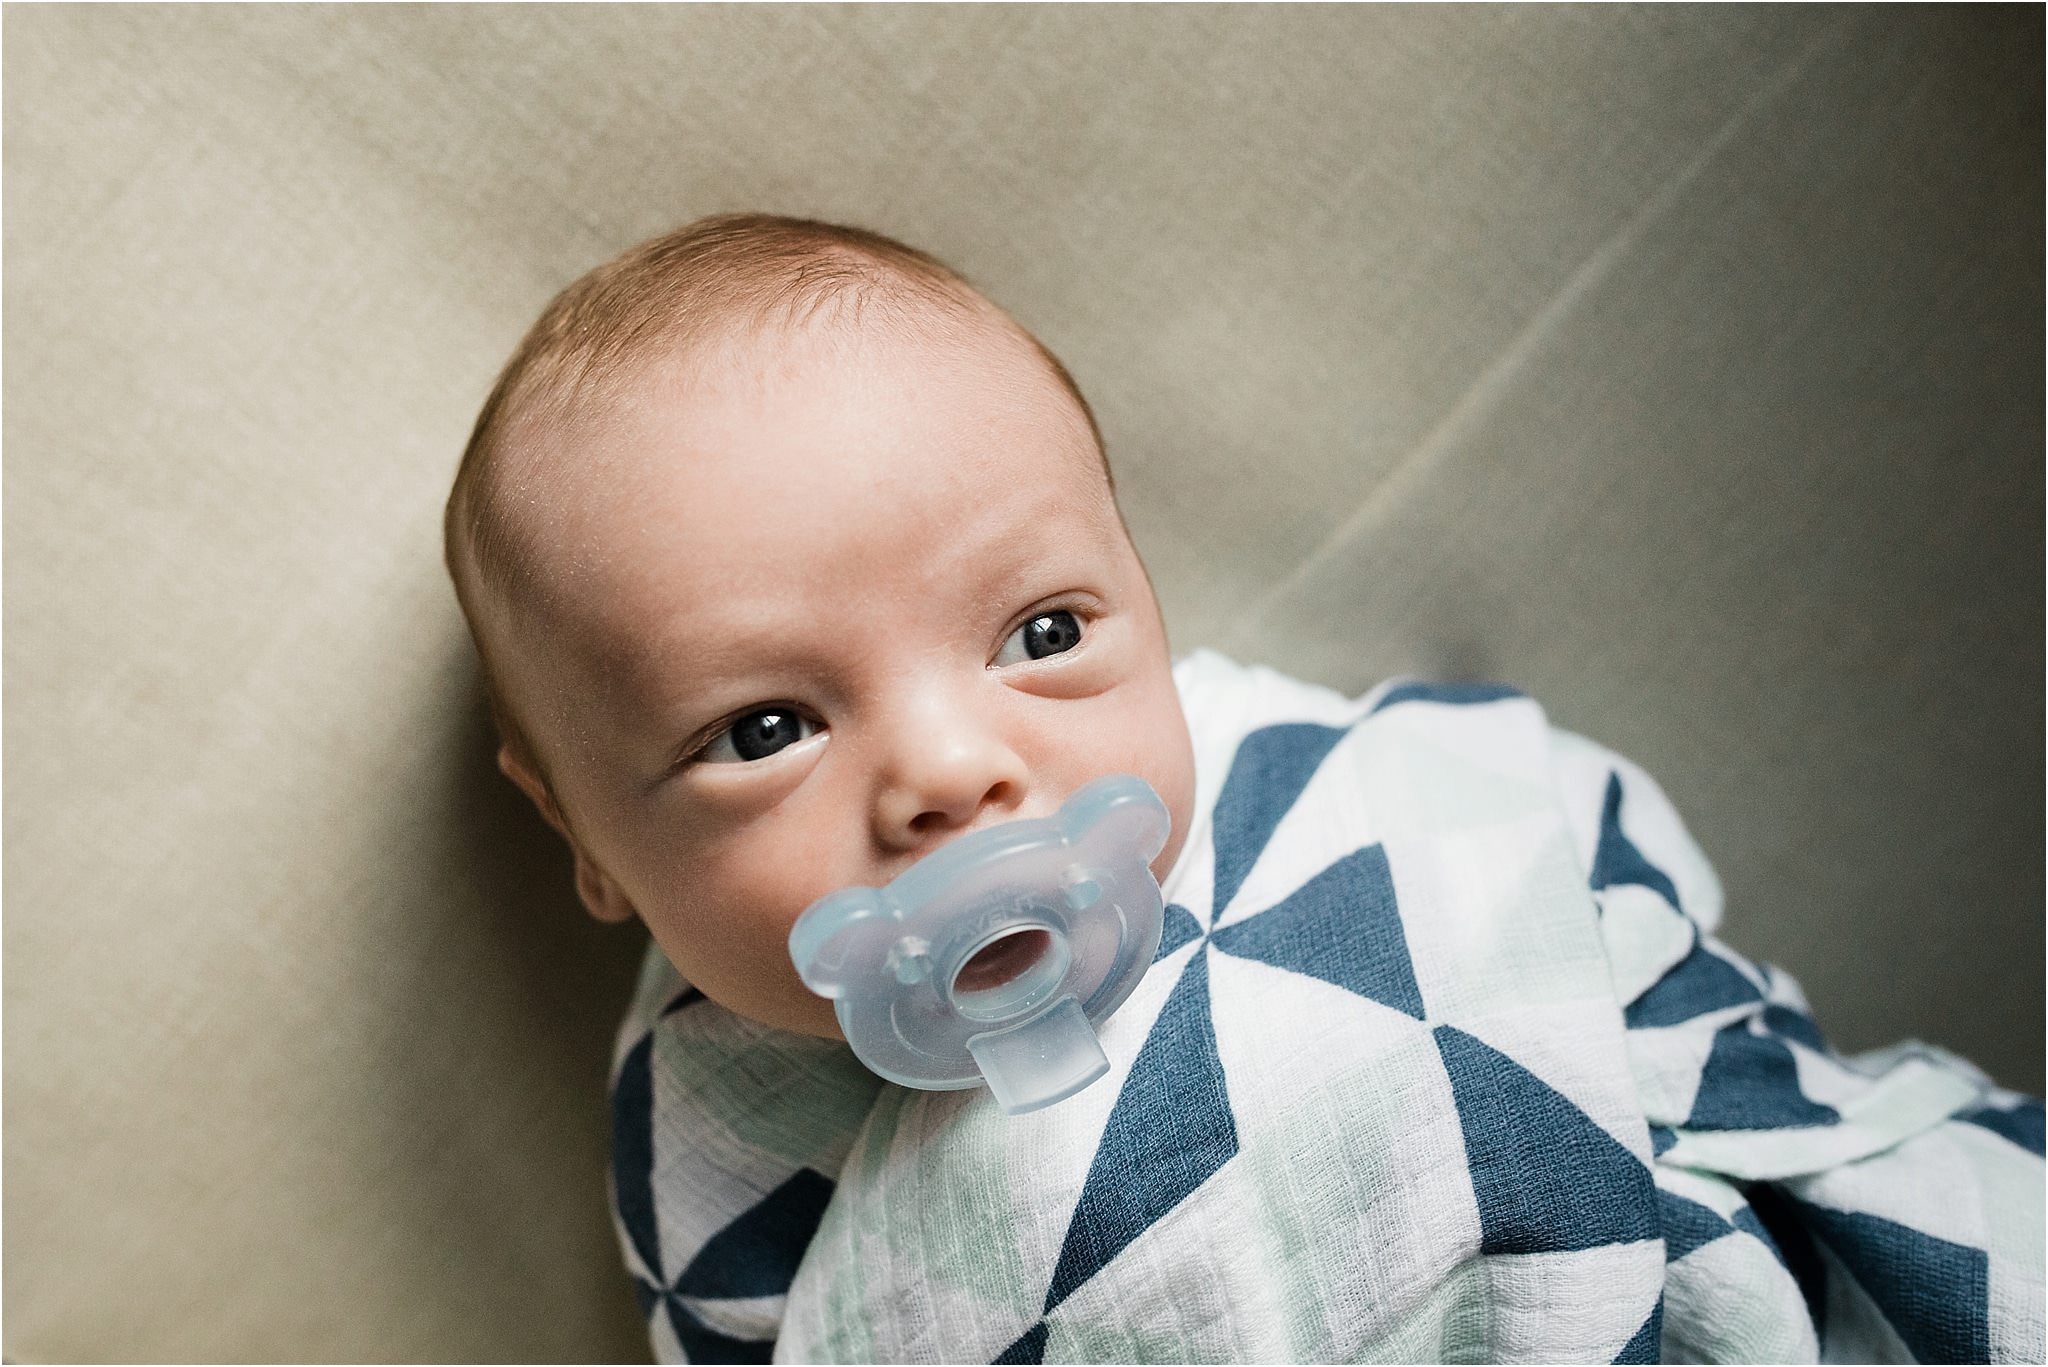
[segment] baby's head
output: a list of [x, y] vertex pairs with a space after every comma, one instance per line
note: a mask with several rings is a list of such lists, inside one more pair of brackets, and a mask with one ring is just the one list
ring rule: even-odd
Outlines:
[[551, 304], [510, 361], [480, 416], [447, 506], [447, 560], [491, 686], [503, 768], [571, 844], [580, 898], [602, 920], [642, 919], [683, 976], [717, 1002], [766, 1024], [837, 1038], [832, 1004], [803, 988], [786, 951], [789, 928], [816, 897], [851, 884], [881, 885], [944, 842], [994, 823], [1050, 813], [1087, 780], [1116, 771], [1144, 777], [1168, 804], [1173, 831], [1153, 870], [1163, 879], [1180, 851], [1192, 805], [1193, 761], [1156, 598], [1120, 516], [1093, 417], [1063, 367], [1017, 323], [938, 262], [886, 238], [828, 225], [749, 215], [706, 219], [633, 249], [575, 283]]

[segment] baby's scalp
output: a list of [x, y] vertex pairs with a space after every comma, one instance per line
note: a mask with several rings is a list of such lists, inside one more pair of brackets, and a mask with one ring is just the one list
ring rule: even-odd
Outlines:
[[545, 782], [544, 756], [505, 687], [513, 625], [544, 591], [544, 540], [534, 532], [565, 482], [587, 474], [567, 434], [603, 426], [657, 370], [670, 380], [739, 347], [819, 323], [869, 332], [963, 337], [992, 327], [1024, 340], [1084, 417], [1105, 480], [1115, 492], [1094, 414], [1063, 364], [1039, 340], [949, 267], [926, 253], [865, 229], [770, 215], [730, 214], [706, 217], [630, 249], [575, 281], [549, 304], [509, 359], [480, 412], [451, 489], [443, 523], [447, 566], [477, 648], [495, 718], [507, 749]]

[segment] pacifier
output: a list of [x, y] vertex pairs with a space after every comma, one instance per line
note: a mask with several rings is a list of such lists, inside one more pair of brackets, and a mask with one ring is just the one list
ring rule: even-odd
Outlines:
[[1148, 866], [1166, 843], [1171, 817], [1151, 786], [1131, 775], [1112, 774], [1085, 784], [1052, 816], [1011, 821], [953, 840], [917, 862], [883, 888], [851, 887], [812, 903], [790, 931], [789, 953], [808, 988], [833, 1000], [840, 1027], [859, 1060], [885, 1079], [920, 1089], [962, 1089], [986, 1082], [1008, 1115], [1022, 1114], [1067, 1099], [1101, 1077], [1109, 1067], [1095, 1030], [1126, 1000], [1151, 963], [1163, 932], [1162, 894]]

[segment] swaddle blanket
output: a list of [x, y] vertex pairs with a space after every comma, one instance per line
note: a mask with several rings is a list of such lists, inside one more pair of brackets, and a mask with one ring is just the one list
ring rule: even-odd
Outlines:
[[1197, 814], [1166, 891], [1167, 928], [1152, 969], [1102, 1034], [1112, 1072], [1069, 1102], [1011, 1119], [983, 1091], [911, 1092], [868, 1075], [844, 1046], [758, 1027], [701, 998], [654, 952], [618, 1043], [614, 1088], [616, 1225], [660, 1359], [707, 1361], [1585, 1361], [2040, 1360], [2043, 1354], [2043, 1115], [2040, 1103], [1998, 1091], [1966, 1063], [1922, 1045], [1848, 1059], [1829, 1051], [1789, 976], [1748, 962], [1715, 939], [1722, 899], [1715, 875], [1652, 780], [1625, 760], [1550, 726], [1536, 703], [1505, 688], [1394, 683], [1354, 700], [1199, 651], [1175, 667], [1197, 752]]

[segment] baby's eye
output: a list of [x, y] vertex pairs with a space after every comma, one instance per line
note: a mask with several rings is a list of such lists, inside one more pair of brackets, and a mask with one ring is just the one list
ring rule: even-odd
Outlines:
[[1039, 659], [1071, 650], [1079, 643], [1082, 633], [1080, 623], [1072, 612], [1063, 609], [1036, 615], [1014, 631], [1005, 642], [994, 663], [1000, 665]]
[[792, 710], [778, 707], [758, 710], [741, 717], [714, 737], [696, 757], [701, 761], [715, 763], [749, 762], [769, 757], [790, 745], [816, 734], [816, 725]]

